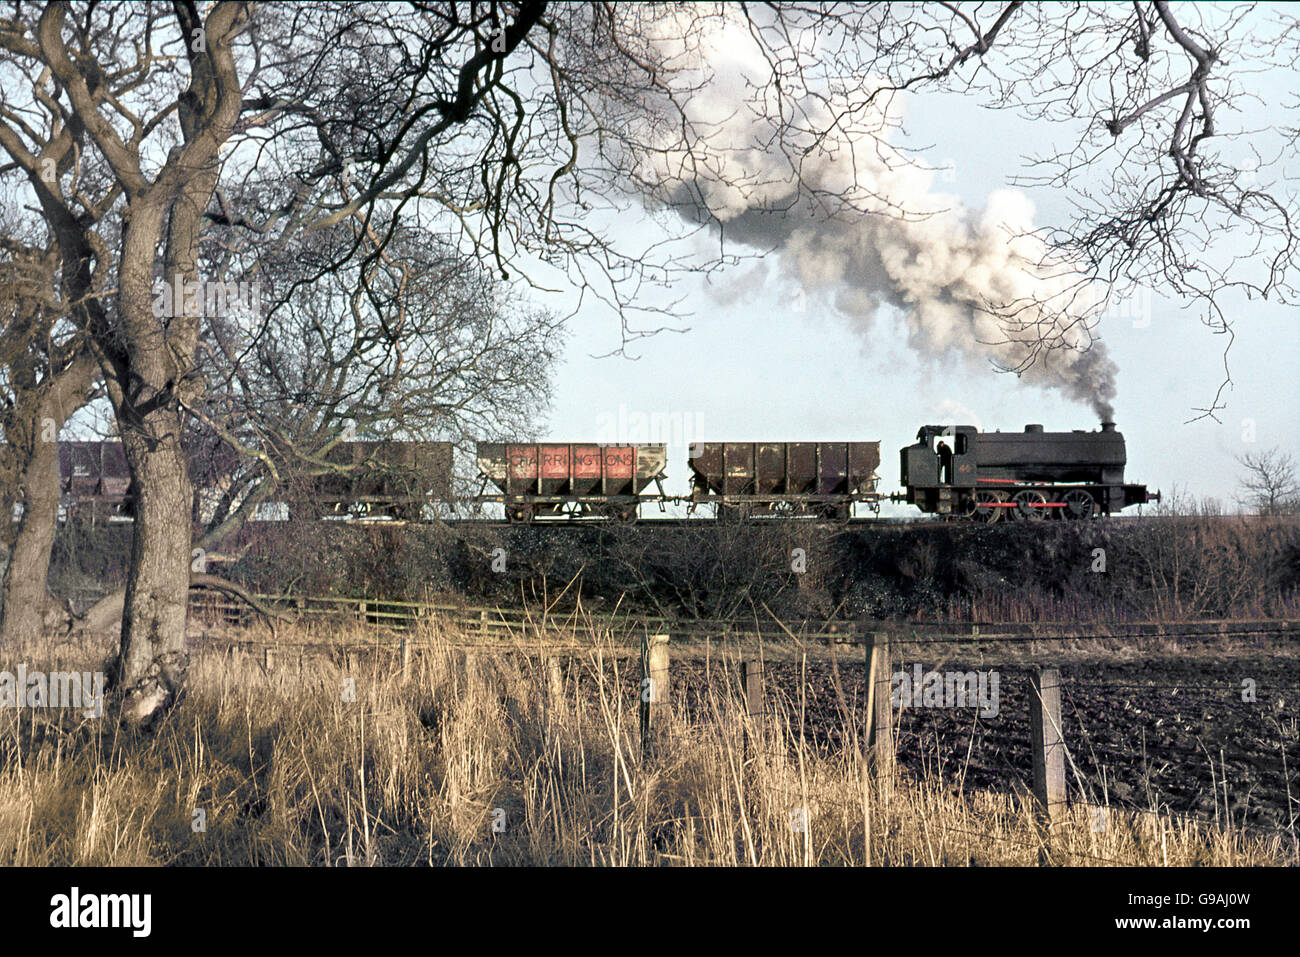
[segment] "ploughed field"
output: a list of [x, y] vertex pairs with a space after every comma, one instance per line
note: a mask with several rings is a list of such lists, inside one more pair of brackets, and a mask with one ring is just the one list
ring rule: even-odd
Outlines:
[[[1069, 800], [1122, 808], [1168, 812], [1270, 830], [1288, 826], [1288, 777], [1291, 815], [1300, 814], [1300, 658], [1293, 654], [1262, 654], [1249, 657], [1161, 657], [1146, 660], [1060, 663], [1063, 730], [1068, 751], [1066, 771]], [[998, 672], [998, 713], [983, 715], [979, 707], [903, 707], [896, 712], [896, 743], [900, 766], [912, 773], [936, 773], [954, 785], [970, 789], [1016, 790], [1032, 785], [1029, 708], [1032, 666], [941, 661], [923, 651], [892, 667], [912, 675], [918, 660], [925, 670]], [[768, 660], [765, 664], [766, 707], [812, 746], [827, 751], [853, 746], [853, 728], [861, 741], [866, 715], [865, 665], [857, 654], [836, 660]], [[708, 674], [738, 690], [735, 662], [674, 657], [671, 668], [674, 702], [684, 702], [688, 721], [707, 720]], [[633, 698], [641, 675], [635, 661], [619, 666]], [[1242, 701], [1246, 681], [1253, 682], [1254, 702]]]

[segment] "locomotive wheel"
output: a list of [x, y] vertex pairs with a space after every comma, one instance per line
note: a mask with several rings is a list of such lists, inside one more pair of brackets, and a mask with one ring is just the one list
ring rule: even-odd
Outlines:
[[999, 521], [1004, 509], [997, 504], [1006, 501], [1005, 493], [982, 489], [974, 493], [972, 505], [968, 514], [976, 520], [989, 524]]
[[1097, 512], [1096, 502], [1090, 493], [1081, 489], [1069, 491], [1064, 497], [1065, 508], [1064, 517], [1074, 520], [1087, 520], [1096, 516]]
[[1035, 490], [1021, 490], [1013, 498], [1016, 507], [1011, 510], [1012, 518], [1019, 521], [1044, 521], [1048, 516], [1048, 509], [1042, 506], [1046, 504], [1047, 498], [1042, 492]]

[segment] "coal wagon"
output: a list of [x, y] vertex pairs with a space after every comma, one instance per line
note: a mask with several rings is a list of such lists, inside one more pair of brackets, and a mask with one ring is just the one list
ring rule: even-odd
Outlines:
[[134, 512], [134, 491], [124, 450], [120, 441], [64, 441], [59, 443], [60, 500], [66, 514], [100, 520], [132, 516]]
[[453, 447], [450, 442], [396, 441], [351, 441], [335, 444], [321, 456], [325, 466], [312, 466], [307, 474], [299, 475], [288, 483], [285, 490], [291, 509], [299, 509], [317, 517], [333, 514], [354, 517], [387, 517], [412, 521], [421, 521], [426, 503], [450, 501]]
[[514, 443], [482, 442], [477, 445], [477, 464], [485, 490], [490, 483], [497, 492], [478, 495], [478, 501], [502, 503], [510, 522], [527, 522], [537, 519], [612, 519], [630, 523], [636, 520], [643, 493], [653, 482], [658, 491], [658, 501], [665, 498], [662, 482], [667, 464], [667, 446], [650, 444], [546, 443]]
[[783, 515], [849, 520], [854, 503], [864, 503], [873, 510], [878, 510], [877, 471], [880, 461], [880, 442], [699, 442], [691, 446], [692, 505], [713, 504], [720, 519], [731, 520], [760, 515]]

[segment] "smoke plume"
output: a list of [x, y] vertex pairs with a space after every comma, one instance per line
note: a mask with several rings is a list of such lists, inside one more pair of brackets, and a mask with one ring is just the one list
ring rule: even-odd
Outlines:
[[686, 136], [678, 127], [659, 135], [660, 148], [640, 158], [638, 173], [652, 200], [692, 221], [716, 224], [730, 240], [779, 253], [782, 271], [809, 292], [827, 294], [868, 338], [880, 306], [894, 306], [905, 320], [911, 346], [927, 355], [952, 354], [982, 366], [994, 365], [1091, 405], [1102, 421], [1113, 419], [1116, 367], [1092, 332], [1102, 299], [1095, 283], [1055, 253], [1034, 229], [1032, 205], [1020, 191], [995, 191], [978, 212], [934, 189], [934, 174], [889, 143], [902, 118], [900, 96], [882, 97], [874, 107], [863, 109], [872, 80], [852, 102], [821, 91], [771, 90], [769, 66], [744, 27], [725, 16], [684, 42], [679, 27], [665, 20], [654, 51], [669, 69], [675, 98], [689, 119]]

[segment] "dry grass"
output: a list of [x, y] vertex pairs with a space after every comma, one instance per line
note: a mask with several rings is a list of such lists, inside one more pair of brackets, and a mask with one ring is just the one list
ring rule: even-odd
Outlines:
[[[1201, 824], [1078, 808], [1043, 839], [1025, 800], [1008, 794], [956, 792], [930, 777], [875, 781], [856, 741], [831, 756], [792, 744], [798, 706], [779, 708], [765, 737], [743, 750], [744, 711], [722, 670], [705, 695], [702, 720], [669, 719], [658, 759], [642, 761], [630, 659], [601, 635], [583, 635], [587, 650], [567, 660], [563, 688], [551, 688], [549, 660], [538, 645], [479, 651], [468, 658], [457, 636], [430, 631], [417, 635], [409, 674], [404, 677], [393, 654], [299, 656], [283, 649], [269, 674], [258, 657], [214, 648], [194, 656], [189, 695], [153, 733], [139, 734], [69, 711], [0, 710], [0, 863], [20, 865], [411, 865], [415, 864], [578, 865], [996, 865], [1109, 863], [1152, 865], [1286, 864], [1291, 851], [1282, 839], [1263, 840]], [[51, 668], [47, 648], [7, 652], [0, 667]], [[61, 646], [63, 666], [94, 669], [104, 648]], [[280, 638], [310, 643], [325, 636], [305, 632]], [[355, 701], [345, 700], [344, 680], [355, 683]], [[206, 815], [206, 831], [193, 828], [198, 809]]]

